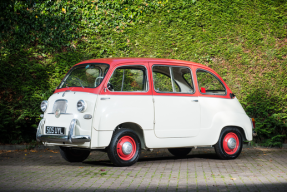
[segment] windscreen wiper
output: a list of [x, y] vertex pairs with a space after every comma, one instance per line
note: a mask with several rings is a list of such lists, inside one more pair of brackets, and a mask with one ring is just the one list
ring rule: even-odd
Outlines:
[[76, 77], [75, 77], [79, 82], [81, 85], [84, 90], [84, 86], [82, 84], [80, 79]]

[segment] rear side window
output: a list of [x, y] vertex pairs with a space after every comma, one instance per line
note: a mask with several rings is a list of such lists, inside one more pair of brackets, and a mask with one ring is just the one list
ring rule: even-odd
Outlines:
[[200, 92], [204, 94], [222, 95], [224, 95], [226, 94], [226, 90], [221, 81], [214, 75], [209, 72], [203, 70], [199, 70], [196, 72], [197, 76], [197, 80]]
[[135, 91], [147, 91], [147, 81], [146, 68], [142, 66], [125, 66], [115, 69], [115, 70], [109, 81], [108, 87], [110, 91], [115, 91], [117, 92], [122, 91], [128, 92]]
[[154, 88], [156, 92], [164, 92], [185, 93], [193, 93], [194, 91], [192, 78], [190, 69], [188, 67], [174, 66], [153, 66], [153, 78]]

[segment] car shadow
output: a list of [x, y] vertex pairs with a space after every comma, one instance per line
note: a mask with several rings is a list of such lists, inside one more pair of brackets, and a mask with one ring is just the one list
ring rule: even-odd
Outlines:
[[170, 155], [159, 157], [143, 157], [138, 160], [140, 162], [148, 161], [152, 161], [169, 160], [179, 160], [188, 159], [193, 160], [197, 159], [214, 160], [222, 160], [214, 153], [208, 153], [206, 154], [192, 154], [182, 157], [168, 156]]
[[[149, 155], [145, 154], [142, 154], [138, 161], [138, 162], [142, 163], [147, 162], [156, 162], [165, 161], [184, 160], [191, 160], [200, 161], [217, 160], [221, 160], [215, 153], [209, 152], [211, 153], [197, 154], [190, 154], [186, 156], [182, 157], [178, 157], [172, 156], [168, 153], [164, 153], [160, 155], [162, 156], [155, 156], [154, 157], [155, 153], [150, 153]], [[82, 163], [87, 165], [94, 166], [99, 166], [110, 167], [114, 167], [114, 166], [111, 161], [107, 160], [91, 160], [89, 161], [85, 161]]]
[[91, 161], [85, 161], [81, 163], [89, 165], [91, 166], [95, 166], [108, 167], [114, 167], [114, 166], [110, 160], [95, 160]]

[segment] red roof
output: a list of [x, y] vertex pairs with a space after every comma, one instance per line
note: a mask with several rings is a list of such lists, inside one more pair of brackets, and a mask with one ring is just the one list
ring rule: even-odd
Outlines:
[[[214, 73], [223, 83], [227, 89], [227, 94], [223, 96], [219, 95], [204, 95], [207, 97], [215, 97], [226, 98], [230, 98], [229, 93], [231, 93], [231, 91], [223, 80], [215, 71], [210, 68], [206, 66], [201, 64], [188, 61], [170, 59], [148, 58], [103, 58], [101, 59], [94, 59], [83, 61], [75, 65], [77, 65], [91, 63], [103, 63], [108, 64], [110, 65], [110, 69], [113, 69], [116, 65], [125, 63], [129, 64], [136, 63], [141, 64], [139, 63], [145, 64], [149, 63], [156, 64], [160, 64], [171, 65], [175, 64], [191, 65], [195, 67], [195, 68], [199, 67]], [[91, 93], [100, 94], [109, 94], [107, 93], [102, 91], [102, 88], [104, 83], [101, 84], [101, 85], [95, 88], [86, 88], [84, 89], [80, 87], [73, 87], [57, 89], [56, 88], [55, 93], [59, 92], [63, 92], [68, 90], [73, 91], [87, 92]], [[133, 92], [133, 96], [134, 95], [142, 94], [151, 95], [153, 90], [149, 88], [149, 91], [145, 93], [138, 92]], [[128, 94], [132, 94], [128, 92], [116, 92], [112, 94], [116, 94], [123, 95]], [[201, 93], [197, 91], [195, 94], [191, 94], [191, 96], [197, 96]], [[107, 74], [107, 76], [111, 75], [113, 71], [109, 70]], [[167, 93], [166, 95], [170, 94], [172, 95], [174, 93]], [[150, 84], [150, 88], [154, 85]], [[181, 94], [185, 96], [187, 95], [185, 94]], [[196, 80], [195, 83], [197, 83]]]
[[180, 63], [190, 65], [198, 66], [208, 68], [207, 66], [197, 63], [189, 61], [180, 60], [170, 59], [152, 58], [103, 58], [99, 59], [94, 59], [83, 61], [77, 64], [92, 63], [105, 63], [110, 65], [113, 66], [120, 63], [127, 62], [131, 63], [136, 62], [161, 62], [176, 63]]

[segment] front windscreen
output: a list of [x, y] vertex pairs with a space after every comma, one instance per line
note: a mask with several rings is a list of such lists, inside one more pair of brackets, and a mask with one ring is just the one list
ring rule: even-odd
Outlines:
[[103, 64], [96, 63], [92, 64], [84, 64], [78, 65], [71, 69], [59, 86], [59, 88], [79, 87], [88, 88], [94, 88], [99, 86], [103, 80], [109, 68], [109, 64]]

